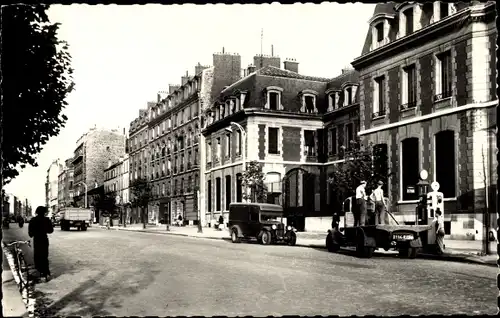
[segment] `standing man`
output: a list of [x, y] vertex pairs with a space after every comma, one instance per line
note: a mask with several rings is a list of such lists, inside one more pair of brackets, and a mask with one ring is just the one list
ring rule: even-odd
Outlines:
[[387, 207], [384, 200], [384, 196], [383, 189], [382, 190], [383, 182], [378, 180], [377, 187], [372, 193], [370, 197], [371, 200], [374, 201], [375, 205], [375, 225], [380, 224], [385, 224], [385, 214]]
[[366, 181], [362, 180], [360, 185], [356, 188], [356, 205], [357, 207], [356, 212], [354, 215], [354, 226], [364, 226], [366, 221], [367, 209], [366, 200], [367, 202], [366, 187]]
[[49, 240], [47, 234], [53, 233], [53, 226], [51, 220], [47, 217], [45, 217], [45, 213], [47, 212], [47, 208], [42, 206], [38, 206], [36, 210], [36, 216], [31, 219], [28, 226], [28, 230], [29, 236], [33, 238], [34, 248], [34, 257], [35, 267], [40, 274], [40, 277], [45, 277], [46, 281], [49, 281], [50, 277], [49, 263], [48, 259], [49, 249]]

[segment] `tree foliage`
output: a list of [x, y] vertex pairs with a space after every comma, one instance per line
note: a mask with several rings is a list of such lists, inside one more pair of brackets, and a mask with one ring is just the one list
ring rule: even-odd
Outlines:
[[383, 188], [386, 195], [387, 193], [387, 184], [390, 178], [393, 174], [390, 170], [388, 164], [388, 158], [386, 150], [383, 146], [374, 146], [371, 142], [366, 146], [358, 142], [351, 142], [350, 150], [345, 150], [344, 155], [345, 161], [337, 165], [335, 169], [328, 179], [334, 194], [336, 204], [339, 204], [348, 197], [354, 195], [357, 188], [363, 180], [367, 182], [366, 190], [367, 194], [371, 193], [371, 190], [375, 189], [378, 181], [382, 181], [384, 184]]
[[252, 202], [256, 202], [261, 203], [266, 201], [267, 194], [267, 190], [264, 183], [265, 176], [262, 171], [262, 166], [256, 161], [252, 161], [247, 163], [246, 171], [243, 171], [242, 178], [242, 186], [250, 189], [250, 194], [244, 191], [243, 195], [243, 199], [248, 200]]
[[68, 51], [67, 43], [58, 39], [57, 31], [59, 27], [59, 23], [50, 23], [46, 11], [49, 6], [41, 4], [33, 5], [16, 4], [2, 7], [2, 57], [2, 125], [3, 131], [2, 135], [3, 179], [7, 183], [19, 174], [18, 169], [23, 168], [27, 165], [37, 166], [36, 156], [50, 137], [56, 136], [65, 125], [67, 117], [60, 112], [68, 103], [64, 100], [74, 87], [72, 79], [71, 57]]
[[115, 201], [116, 193], [114, 192], [111, 192], [107, 193], [101, 193], [97, 195], [95, 200], [94, 202], [95, 208], [100, 209], [98, 210], [102, 211], [101, 215], [104, 217], [108, 217], [115, 218], [119, 217], [117, 206]]
[[130, 186], [131, 194], [131, 199], [130, 201], [132, 205], [141, 208], [141, 218], [143, 222], [144, 227], [146, 226], [147, 220], [145, 216], [145, 211], [148, 206], [148, 204], [152, 197], [152, 190], [150, 185], [147, 179], [143, 178], [138, 178], [133, 181]]

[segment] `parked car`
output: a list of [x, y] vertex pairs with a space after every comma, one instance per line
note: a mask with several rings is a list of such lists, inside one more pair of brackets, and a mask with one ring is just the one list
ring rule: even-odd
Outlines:
[[239, 243], [241, 239], [249, 239], [256, 238], [262, 244], [267, 245], [280, 242], [284, 242], [292, 246], [296, 244], [296, 230], [290, 226], [286, 226], [283, 222], [283, 210], [280, 205], [261, 203], [230, 203], [229, 212], [228, 228], [230, 232], [232, 243]]

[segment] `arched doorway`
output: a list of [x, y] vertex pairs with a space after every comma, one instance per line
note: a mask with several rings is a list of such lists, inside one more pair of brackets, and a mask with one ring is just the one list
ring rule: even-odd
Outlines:
[[283, 205], [284, 213], [287, 218], [287, 224], [294, 226], [299, 231], [304, 231], [305, 227], [305, 219], [308, 209], [314, 209], [314, 197], [315, 193], [314, 180], [314, 175], [309, 173], [309, 172], [301, 167], [292, 169], [286, 173], [283, 179]]

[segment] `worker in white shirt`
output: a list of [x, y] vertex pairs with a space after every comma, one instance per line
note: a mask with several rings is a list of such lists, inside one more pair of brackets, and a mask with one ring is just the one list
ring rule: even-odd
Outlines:
[[362, 180], [360, 185], [356, 188], [356, 204], [357, 208], [354, 214], [354, 226], [364, 226], [366, 221], [367, 209], [366, 200], [367, 202], [366, 187], [366, 181]]
[[378, 180], [377, 187], [372, 193], [369, 198], [375, 203], [375, 225], [380, 224], [385, 224], [385, 215], [387, 208], [387, 207], [384, 200], [384, 196], [383, 189], [382, 190], [383, 182]]

